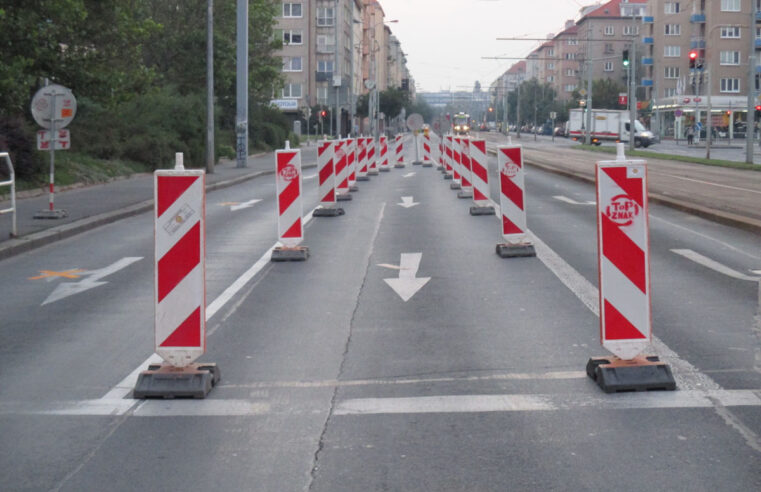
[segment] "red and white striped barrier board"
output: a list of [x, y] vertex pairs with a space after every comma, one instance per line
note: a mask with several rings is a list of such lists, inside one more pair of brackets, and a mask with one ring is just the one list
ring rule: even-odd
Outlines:
[[205, 285], [205, 174], [203, 170], [185, 170], [182, 166], [182, 154], [177, 155], [177, 167], [173, 170], [158, 170], [154, 172], [155, 252], [155, 352], [172, 366], [186, 367], [203, 354], [206, 346]]
[[650, 275], [649, 266], [649, 237], [646, 162], [641, 160], [619, 161], [598, 162], [596, 167], [600, 310], [600, 329], [602, 345], [621, 359], [628, 360], [635, 358], [646, 348], [651, 339]]
[[348, 155], [349, 151], [347, 145], [347, 139], [336, 141], [334, 146], [336, 183], [337, 193], [349, 193], [349, 184], [348, 179], [349, 175], [348, 160]]
[[460, 141], [461, 167], [461, 182], [463, 191], [472, 192], [473, 187], [471, 174], [470, 143], [470, 138], [462, 138]]
[[436, 161], [438, 165], [437, 169], [441, 170], [445, 170], [444, 157], [444, 137], [436, 135], [436, 147], [438, 150], [436, 157]]
[[445, 171], [447, 175], [453, 175], [454, 170], [453, 145], [453, 138], [451, 135], [447, 135], [444, 140], [444, 149], [445, 157], [444, 161], [445, 165]]
[[430, 133], [425, 133], [424, 131], [423, 136], [422, 143], [423, 153], [422, 151], [423, 157], [423, 162], [433, 162], [432, 155], [432, 143]]
[[368, 138], [367, 150], [368, 170], [368, 174], [373, 175], [378, 175], [378, 148], [376, 139], [373, 137]]
[[346, 141], [347, 167], [348, 169], [348, 183], [350, 188], [356, 184], [357, 166], [357, 141], [360, 139], [354, 138], [347, 138]]
[[457, 137], [453, 137], [452, 142], [452, 148], [453, 160], [452, 164], [453, 170], [453, 179], [456, 184], [461, 184], [461, 172], [462, 168], [461, 159], [461, 138]]
[[502, 229], [502, 234], [507, 243], [520, 243], [526, 241], [526, 227], [524, 166], [522, 152], [522, 148], [518, 146], [499, 146], [498, 151], [498, 170], [500, 182], [500, 202]]
[[320, 198], [320, 203], [324, 205], [332, 205], [336, 203], [335, 182], [334, 145], [333, 141], [322, 140], [318, 142], [317, 153], [317, 157], [318, 177], [319, 181], [318, 188], [318, 194]]
[[388, 144], [388, 140], [386, 136], [379, 136], [379, 151], [380, 169], [386, 169], [389, 167]]
[[395, 143], [394, 147], [395, 153], [395, 166], [404, 166], [404, 144], [402, 135], [397, 135], [395, 138]]
[[367, 176], [368, 170], [367, 147], [368, 147], [369, 139], [365, 137], [359, 137], [356, 139], [357, 145], [357, 176], [363, 178]]
[[472, 174], [473, 194], [473, 200], [476, 205], [480, 207], [485, 207], [489, 205], [489, 181], [487, 164], [486, 143], [485, 139], [472, 139], [469, 145], [469, 154]]
[[299, 245], [303, 240], [303, 227], [302, 218], [303, 214], [301, 158], [300, 150], [286, 150], [276, 151], [276, 185], [278, 201], [278, 230], [279, 240], [286, 248], [293, 248]]

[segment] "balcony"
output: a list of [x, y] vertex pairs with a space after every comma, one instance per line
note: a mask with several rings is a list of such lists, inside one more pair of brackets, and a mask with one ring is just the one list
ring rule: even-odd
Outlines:
[[697, 13], [691, 15], [690, 20], [691, 23], [704, 23], [706, 22], [706, 18], [705, 13]]
[[641, 64], [645, 66], [652, 66], [653, 64], [653, 58], [649, 57], [643, 57], [641, 60]]
[[334, 53], [335, 49], [335, 45], [333, 44], [325, 45], [327, 44], [317, 44], [316, 51], [317, 53], [322, 54], [327, 54]]
[[706, 45], [706, 43], [704, 39], [697, 39], [695, 40], [691, 40], [690, 44], [690, 48], [693, 49], [705, 49]]
[[654, 38], [652, 37], [643, 37], [642, 42], [647, 45], [653, 45], [654, 43]]
[[756, 22], [761, 21], [761, 10], [757, 10], [755, 14]]

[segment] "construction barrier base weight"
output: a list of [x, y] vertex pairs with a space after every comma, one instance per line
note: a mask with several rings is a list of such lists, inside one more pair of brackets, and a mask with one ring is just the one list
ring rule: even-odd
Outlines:
[[277, 247], [272, 250], [271, 261], [275, 262], [296, 261], [306, 261], [309, 256], [309, 248], [305, 246], [298, 246], [294, 247]]
[[488, 215], [492, 216], [495, 215], [495, 211], [494, 207], [490, 206], [471, 206], [469, 212], [471, 216], [483, 216]]
[[433, 167], [433, 163], [430, 161], [425, 161], [422, 163], [422, 167]]
[[339, 201], [349, 201], [353, 200], [353, 196], [348, 193], [340, 193], [336, 195], [336, 200]]
[[501, 243], [496, 245], [496, 253], [502, 258], [527, 257], [534, 257], [536, 254], [534, 246], [530, 243], [516, 244]]
[[165, 362], [161, 364], [153, 364], [139, 375], [132, 397], [136, 399], [155, 398], [171, 399], [178, 398], [188, 398], [203, 399], [220, 380], [220, 371], [215, 363], [194, 363], [181, 368], [173, 366]]
[[444, 174], [443, 177], [444, 180], [452, 180], [453, 178], [454, 177], [450, 174]]
[[668, 365], [660, 361], [657, 356], [644, 356], [640, 355], [631, 360], [624, 360], [615, 356], [590, 358], [586, 367], [587, 375], [596, 382], [605, 393], [643, 391], [676, 391], [676, 382]]
[[334, 217], [344, 215], [345, 213], [344, 209], [339, 207], [319, 207], [314, 210], [313, 215], [315, 217]]
[[349, 186], [349, 191], [351, 192], [355, 192], [359, 191], [359, 188], [356, 184], [354, 185]]
[[369, 172], [368, 175], [364, 176], [357, 176], [357, 181], [370, 181]]
[[382, 167], [378, 170], [381, 172], [390, 172], [390, 168], [388, 167]]
[[453, 190], [460, 190], [461, 188], [461, 184], [456, 182], [454, 182], [450, 184], [450, 189]]
[[473, 195], [472, 191], [464, 190], [459, 192], [458, 191], [457, 197], [460, 199], [468, 199], [473, 197]]
[[37, 212], [33, 215], [33, 219], [59, 219], [67, 217], [69, 215], [67, 211], [63, 209], [56, 209], [52, 210], [41, 210]]

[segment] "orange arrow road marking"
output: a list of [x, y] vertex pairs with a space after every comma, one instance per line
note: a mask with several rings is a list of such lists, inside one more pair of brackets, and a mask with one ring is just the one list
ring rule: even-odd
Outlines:
[[41, 275], [33, 277], [29, 277], [29, 280], [34, 280], [46, 278], [60, 277], [64, 278], [75, 279], [81, 276], [76, 274], [80, 273], [85, 272], [85, 270], [79, 269], [71, 269], [65, 271], [59, 272], [44, 270], [40, 271]]

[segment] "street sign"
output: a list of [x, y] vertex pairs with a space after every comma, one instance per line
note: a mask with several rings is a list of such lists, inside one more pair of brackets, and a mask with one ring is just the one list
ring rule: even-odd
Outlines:
[[[56, 137], [54, 150], [68, 150], [71, 144], [70, 137], [70, 133], [68, 129], [56, 130], [57, 139]], [[51, 150], [52, 132], [49, 130], [39, 130], [37, 133], [37, 150], [47, 151]]]
[[626, 93], [619, 93], [618, 98], [618, 103], [623, 106], [627, 105], [628, 103], [628, 97]]
[[554, 120], [557, 119], [557, 113], [553, 111], [554, 112], [550, 112], [550, 119]]
[[408, 128], [413, 131], [422, 129], [424, 124], [424, 120], [422, 116], [417, 113], [413, 113], [408, 116], [406, 123]]
[[582, 96], [586, 96], [587, 92], [587, 91], [583, 88], [579, 90], [579, 94]]
[[34, 120], [43, 128], [50, 129], [52, 125], [51, 116], [55, 119], [55, 128], [59, 129], [64, 128], [72, 121], [76, 113], [77, 104], [76, 99], [68, 88], [56, 84], [52, 84], [41, 88], [37, 91], [32, 100], [31, 106], [31, 110]]
[[676, 117], [681, 117], [683, 115], [683, 111], [680, 109], [676, 109], [674, 113]]

